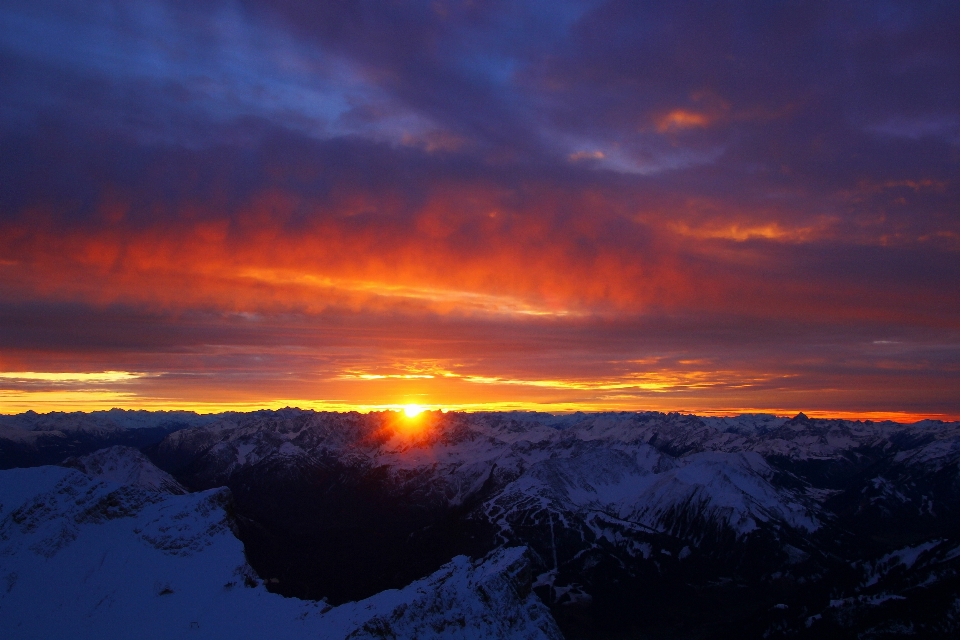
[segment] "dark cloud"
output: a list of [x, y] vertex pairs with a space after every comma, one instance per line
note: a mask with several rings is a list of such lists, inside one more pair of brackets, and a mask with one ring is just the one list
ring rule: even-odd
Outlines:
[[[158, 2], [14, 3], [0, 8], [0, 281], [3, 370], [153, 370], [170, 398], [189, 376], [200, 376], [216, 401], [255, 397], [258, 376], [293, 384], [302, 398], [345, 394], [348, 374], [399, 376], [426, 368], [453, 372], [451, 387], [416, 387], [439, 403], [505, 396], [649, 406], [667, 396], [699, 406], [794, 407], [828, 388], [826, 409], [956, 413], [960, 253], [960, 10], [955, 3], [689, 3], [569, 2], [560, 3]], [[618, 386], [645, 371], [673, 391], [649, 391], [655, 386]], [[531, 384], [558, 375], [574, 386]]]

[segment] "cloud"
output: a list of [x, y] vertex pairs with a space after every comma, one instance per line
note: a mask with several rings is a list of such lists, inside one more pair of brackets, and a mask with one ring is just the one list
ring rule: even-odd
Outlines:
[[[293, 398], [337, 407], [400, 405], [595, 407], [796, 407], [826, 401], [838, 410], [955, 411], [957, 294], [960, 185], [956, 178], [957, 44], [958, 9], [945, 4], [771, 5], [761, 9], [737, 3], [416, 3], [400, 8], [371, 3], [14, 2], [0, 11], [0, 372], [148, 372], [105, 391], [134, 402], [231, 406]], [[894, 349], [873, 343], [878, 337], [904, 343]]]
[[710, 118], [704, 114], [681, 109], [676, 109], [659, 118], [656, 127], [657, 131], [661, 133], [670, 131], [704, 127], [708, 126], [710, 122]]
[[36, 381], [43, 382], [68, 384], [73, 383], [114, 383], [134, 380], [144, 375], [122, 371], [115, 371], [93, 372], [89, 373], [81, 372], [14, 372], [0, 372], [0, 379], [10, 380], [18, 382], [32, 382]]

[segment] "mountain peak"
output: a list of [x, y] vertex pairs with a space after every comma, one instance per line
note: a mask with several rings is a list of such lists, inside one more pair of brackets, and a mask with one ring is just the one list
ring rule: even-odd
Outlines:
[[181, 495], [189, 492], [167, 473], [158, 468], [138, 450], [130, 447], [120, 445], [99, 450], [84, 456], [67, 458], [61, 466], [75, 468], [94, 478], [169, 494]]

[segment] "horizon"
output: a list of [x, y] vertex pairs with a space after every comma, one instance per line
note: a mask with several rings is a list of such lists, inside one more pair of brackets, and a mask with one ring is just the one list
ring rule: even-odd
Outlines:
[[41, 411], [30, 409], [17, 413], [0, 413], [1, 417], [14, 417], [27, 414], [40, 415], [63, 415], [120, 412], [172, 413], [192, 413], [203, 416], [209, 416], [233, 413], [255, 413], [263, 411], [277, 412], [287, 410], [321, 413], [354, 414], [366, 415], [380, 413], [406, 414], [406, 418], [413, 419], [423, 413], [461, 413], [465, 414], [488, 413], [517, 413], [550, 415], [556, 417], [580, 414], [589, 415], [598, 414], [647, 413], [663, 415], [675, 414], [687, 416], [715, 418], [735, 418], [747, 416], [769, 416], [790, 420], [803, 416], [808, 419], [871, 423], [888, 422], [906, 426], [925, 421], [949, 423], [960, 422], [959, 418], [937, 415], [920, 417], [893, 413], [876, 413], [838, 414], [830, 412], [796, 410], [790, 411], [727, 411], [699, 412], [680, 410], [663, 411], [653, 410], [595, 410], [572, 409], [568, 411], [545, 411], [532, 408], [497, 409], [404, 405], [385, 405], [374, 407], [332, 409], [323, 407], [279, 406], [271, 407], [229, 408], [218, 411], [207, 411], [191, 409], [139, 409], [116, 407], [105, 409], [72, 410], [56, 409]]
[[819, 5], [581, 1], [482, 4], [428, 1], [404, 5], [213, 0], [209, 3], [18, 0], [0, 6], [0, 336], [0, 414], [109, 408], [221, 411], [294, 405], [331, 410], [419, 407], [485, 410], [683, 411], [698, 414], [770, 413], [908, 422], [960, 419], [960, 53], [960, 4], [899, 2]]

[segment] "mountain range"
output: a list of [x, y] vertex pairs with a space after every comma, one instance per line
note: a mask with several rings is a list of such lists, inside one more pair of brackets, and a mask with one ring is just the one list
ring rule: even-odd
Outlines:
[[[41, 575], [28, 562], [85, 567], [103, 553], [84, 532], [108, 525], [123, 530], [126, 548], [157, 555], [141, 533], [178, 510], [216, 512], [219, 526], [197, 525], [235, 554], [212, 575], [239, 571], [256, 585], [238, 590], [265, 602], [294, 603], [327, 622], [290, 630], [290, 637], [345, 637], [364, 627], [375, 637], [552, 637], [581, 638], [954, 637], [960, 629], [960, 424], [928, 421], [911, 425], [755, 415], [720, 418], [642, 412], [575, 414], [425, 412], [410, 420], [399, 413], [327, 413], [288, 409], [212, 416], [140, 414], [99, 438], [129, 438], [136, 429], [161, 429], [136, 449], [121, 445], [91, 454], [71, 450], [65, 467], [0, 471], [0, 489], [25, 484], [48, 488], [1, 498], [0, 574]], [[41, 461], [28, 434], [5, 445], [8, 432], [66, 434], [95, 430], [108, 416], [34, 414], [0, 419], [3, 465], [26, 467]], [[389, 594], [444, 593], [457, 593], [427, 631], [398, 620], [374, 633], [370, 620], [395, 620], [378, 605]], [[0, 618], [9, 629], [16, 598], [47, 603], [35, 583], [17, 578], [0, 601]], [[125, 496], [103, 522], [84, 515], [90, 507], [57, 498], [66, 486], [70, 495]], [[90, 617], [89, 628], [122, 624], [121, 605]], [[69, 544], [47, 557], [48, 530], [68, 531]], [[105, 560], [94, 574], [104, 590], [122, 571]], [[24, 510], [43, 511], [47, 524], [24, 526]], [[241, 605], [218, 595], [223, 612], [235, 605], [268, 613], [274, 605]], [[362, 602], [373, 615], [364, 621], [352, 613]], [[196, 589], [214, 590], [212, 583], [198, 578]], [[73, 569], [56, 568], [69, 585]], [[482, 620], [514, 621], [495, 629]], [[213, 612], [205, 629], [222, 624]], [[500, 586], [477, 589], [485, 578]]]

